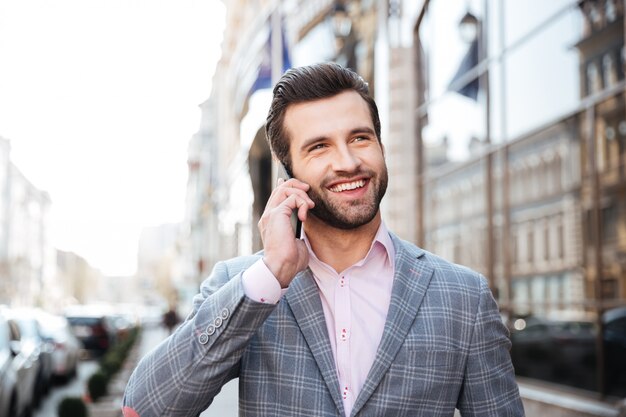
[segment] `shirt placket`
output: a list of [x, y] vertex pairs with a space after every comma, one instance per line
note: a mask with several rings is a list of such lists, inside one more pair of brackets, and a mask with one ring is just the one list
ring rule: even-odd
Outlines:
[[339, 278], [335, 294], [335, 306], [336, 310], [335, 319], [335, 323], [337, 346], [337, 363], [342, 397], [346, 414], [349, 415], [354, 399], [351, 384], [351, 360], [350, 349], [351, 327], [350, 285], [347, 274], [342, 274]]

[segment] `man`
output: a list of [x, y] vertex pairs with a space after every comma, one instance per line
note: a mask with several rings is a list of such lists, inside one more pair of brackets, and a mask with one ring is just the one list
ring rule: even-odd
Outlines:
[[[218, 263], [194, 300], [193, 311], [176, 332], [142, 360], [131, 377], [124, 396], [125, 416], [195, 416], [206, 409], [224, 384], [232, 378], [239, 377], [239, 411], [241, 416], [453, 416], [456, 407], [463, 416], [523, 416], [523, 410], [508, 351], [511, 344], [490, 291], [481, 275], [445, 261], [387, 232], [378, 208], [388, 183], [378, 112], [365, 83], [358, 75], [337, 65], [328, 63], [289, 70], [277, 84], [265, 127], [270, 147], [293, 179], [278, 181], [259, 223], [264, 253]], [[290, 220], [294, 209], [304, 226], [302, 239], [296, 239]]]

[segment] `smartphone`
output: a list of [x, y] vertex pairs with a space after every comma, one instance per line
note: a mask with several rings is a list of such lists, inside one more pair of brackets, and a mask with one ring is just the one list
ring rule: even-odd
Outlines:
[[[301, 238], [302, 234], [302, 222], [299, 218], [297, 214], [297, 209], [296, 209], [292, 211], [291, 220], [292, 225], [294, 230], [295, 237], [299, 239]], [[286, 180], [291, 178], [287, 172], [282, 164], [281, 165], [283, 171], [283, 175], [282, 175]]]

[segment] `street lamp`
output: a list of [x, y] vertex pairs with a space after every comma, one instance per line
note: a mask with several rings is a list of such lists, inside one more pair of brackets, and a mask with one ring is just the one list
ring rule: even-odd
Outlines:
[[347, 9], [343, 2], [337, 2], [333, 7], [331, 14], [331, 17], [334, 35], [338, 38], [346, 38], [350, 35], [352, 28], [352, 22]]
[[470, 43], [476, 40], [479, 34], [479, 26], [480, 24], [476, 16], [475, 16], [468, 10], [462, 18], [459, 23], [459, 30], [461, 38], [467, 43]]
[[356, 70], [356, 55], [357, 37], [350, 12], [349, 7], [346, 1], [336, 1], [333, 6], [329, 14], [336, 43], [336, 54], [335, 61], [341, 65]]

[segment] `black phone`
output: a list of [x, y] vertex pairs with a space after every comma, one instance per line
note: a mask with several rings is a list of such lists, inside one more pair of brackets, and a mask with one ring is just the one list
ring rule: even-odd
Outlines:
[[[295, 235], [296, 238], [300, 239], [302, 234], [302, 222], [299, 218], [297, 214], [297, 209], [296, 209], [292, 211], [291, 220]], [[281, 165], [284, 174], [283, 176], [286, 180], [291, 178], [282, 164]]]

